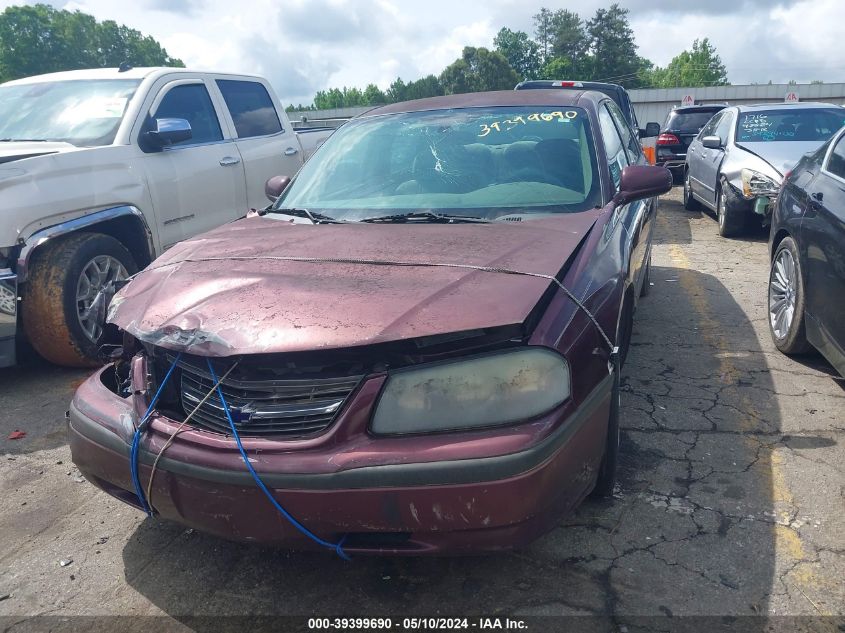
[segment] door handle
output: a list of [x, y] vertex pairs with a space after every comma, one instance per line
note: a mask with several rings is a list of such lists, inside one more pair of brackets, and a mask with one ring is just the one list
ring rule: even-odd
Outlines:
[[283, 153], [287, 156], [292, 156], [296, 155], [298, 152], [297, 148], [289, 147]]
[[226, 156], [219, 161], [220, 166], [231, 166], [236, 165], [240, 163], [240, 158], [230, 156]]

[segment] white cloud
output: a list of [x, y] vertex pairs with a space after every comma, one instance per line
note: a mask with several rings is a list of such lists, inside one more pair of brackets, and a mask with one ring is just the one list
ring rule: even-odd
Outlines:
[[[457, 58], [465, 45], [491, 46], [494, 35], [502, 27], [532, 31], [532, 17], [544, 4], [553, 8], [560, 6], [543, 0], [487, 0], [483, 2], [457, 2], [453, 0], [303, 0], [151, 0], [51, 0], [55, 7], [88, 12], [101, 20], [110, 18], [156, 38], [172, 54], [194, 68], [266, 73], [284, 102], [310, 102], [317, 90], [335, 86], [359, 86], [374, 82], [384, 89], [398, 75], [407, 81], [440, 71]], [[845, 4], [840, 0], [780, 0], [774, 8], [769, 0], [712, 0], [691, 4], [672, 0], [621, 0], [621, 5], [628, 7], [640, 54], [663, 66], [697, 37], [709, 37], [725, 63], [732, 83], [821, 79], [830, 82], [845, 79], [845, 61], [836, 53], [840, 26], [845, 20]], [[589, 19], [598, 7], [608, 7], [612, 0], [572, 0], [566, 7]], [[21, 0], [0, 0], [1, 9]]]

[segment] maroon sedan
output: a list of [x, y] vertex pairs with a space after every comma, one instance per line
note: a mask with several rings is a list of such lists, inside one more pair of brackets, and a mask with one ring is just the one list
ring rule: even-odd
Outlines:
[[69, 429], [73, 459], [88, 480], [121, 500], [180, 523], [227, 538], [300, 547], [317, 544], [346, 552], [417, 554], [494, 550], [522, 545], [540, 536], [591, 492], [612, 493], [619, 442], [619, 375], [638, 298], [647, 291], [655, 196], [671, 188], [670, 173], [646, 164], [636, 136], [613, 101], [601, 93], [535, 90], [449, 96], [385, 106], [341, 127], [291, 181], [276, 182], [275, 203], [263, 212], [176, 245], [118, 292], [108, 317], [123, 333], [112, 362], [82, 385], [71, 403]]

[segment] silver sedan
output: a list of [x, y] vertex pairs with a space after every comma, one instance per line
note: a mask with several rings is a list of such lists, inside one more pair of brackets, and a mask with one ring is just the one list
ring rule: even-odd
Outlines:
[[704, 206], [715, 212], [718, 219], [720, 236], [730, 236], [740, 234], [755, 217], [767, 224], [771, 205], [776, 197], [784, 176], [804, 154], [819, 149], [845, 122], [845, 109], [836, 105], [821, 103], [801, 103], [797, 104], [769, 104], [733, 106], [716, 113], [689, 146], [684, 169], [684, 206], [691, 210]]

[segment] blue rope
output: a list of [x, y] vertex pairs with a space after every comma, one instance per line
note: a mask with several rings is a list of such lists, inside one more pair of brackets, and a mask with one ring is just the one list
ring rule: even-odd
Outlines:
[[333, 550], [344, 560], [351, 560], [342, 547], [346, 539], [346, 534], [335, 544], [325, 541], [310, 531], [281, 506], [271, 493], [252, 466], [244, 449], [233, 419], [214, 370], [211, 361], [207, 358], [207, 362], [213, 381], [217, 386], [217, 391], [242, 458], [247, 468], [258, 486], [279, 512], [301, 533], [319, 545]]
[[180, 358], [182, 353], [179, 352], [165, 376], [149, 405], [147, 410], [136, 428], [134, 435], [130, 453], [130, 467], [132, 480], [136, 495], [143, 509], [148, 516], [152, 517], [153, 513], [146, 500], [141, 483], [139, 478], [138, 467], [139, 445], [141, 436], [149, 422], [150, 417], [157, 401], [170, 378]]

